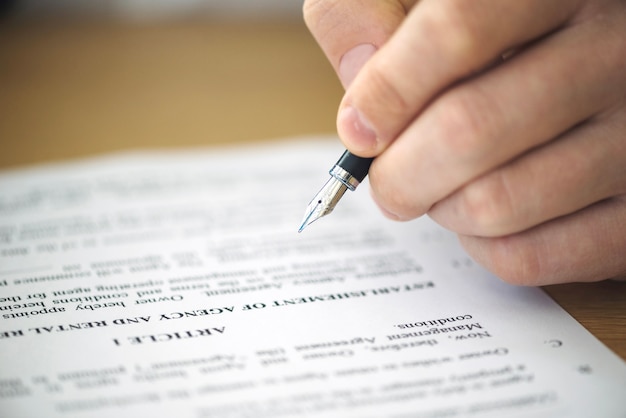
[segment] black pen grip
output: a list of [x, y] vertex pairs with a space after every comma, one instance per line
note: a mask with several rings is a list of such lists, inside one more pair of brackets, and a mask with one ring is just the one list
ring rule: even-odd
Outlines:
[[360, 182], [367, 176], [370, 166], [374, 158], [364, 158], [356, 156], [352, 154], [346, 150], [337, 162], [336, 165], [342, 168], [349, 173], [356, 179]]

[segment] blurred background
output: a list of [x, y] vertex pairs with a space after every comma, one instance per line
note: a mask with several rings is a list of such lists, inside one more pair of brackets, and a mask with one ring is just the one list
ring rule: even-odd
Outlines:
[[98, 154], [127, 149], [236, 144], [304, 135], [334, 133], [335, 115], [342, 91], [339, 81], [302, 21], [302, 1], [280, 0], [0, 0], [0, 169]]

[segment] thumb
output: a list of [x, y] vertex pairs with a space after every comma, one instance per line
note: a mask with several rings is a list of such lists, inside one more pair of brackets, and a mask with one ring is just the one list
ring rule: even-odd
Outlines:
[[303, 13], [305, 22], [335, 70], [344, 88], [348, 87], [360, 69], [368, 60], [391, 36], [406, 16], [407, 11], [415, 0], [305, 0], [303, 8]]

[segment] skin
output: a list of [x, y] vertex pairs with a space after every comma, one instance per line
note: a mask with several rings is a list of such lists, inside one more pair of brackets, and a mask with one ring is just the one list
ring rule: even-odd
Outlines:
[[346, 88], [337, 116], [338, 133], [346, 148], [358, 156], [376, 157], [369, 174], [372, 196], [385, 215], [401, 222], [427, 214], [440, 224], [456, 233], [469, 255], [504, 280], [514, 284], [537, 285], [626, 277], [626, 0], [306, 0], [304, 6], [304, 20]]

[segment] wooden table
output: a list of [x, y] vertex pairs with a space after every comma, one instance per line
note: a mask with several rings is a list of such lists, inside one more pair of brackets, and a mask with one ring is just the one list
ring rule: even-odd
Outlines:
[[[222, 23], [196, 20], [180, 22], [124, 23], [117, 22], [5, 21], [0, 26], [0, 169], [47, 161], [53, 161], [133, 148], [177, 147], [248, 142], [308, 134], [333, 133], [336, 108], [342, 93], [340, 85], [327, 62], [301, 22], [270, 22]], [[575, 318], [621, 357], [626, 359], [626, 283], [608, 281], [592, 284], [571, 284], [546, 287], [546, 291]]]

